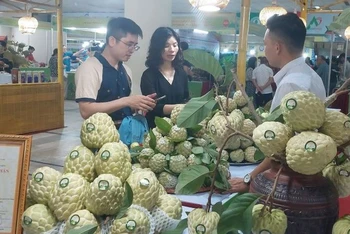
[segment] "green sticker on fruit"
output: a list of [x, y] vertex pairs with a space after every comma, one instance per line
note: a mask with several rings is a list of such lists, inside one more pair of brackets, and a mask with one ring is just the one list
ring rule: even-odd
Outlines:
[[344, 127], [346, 128], [350, 128], [350, 120], [344, 122]]
[[126, 224], [126, 229], [129, 231], [134, 231], [136, 229], [137, 225], [136, 221], [132, 220], [129, 220]]
[[262, 230], [258, 233], [261, 234], [271, 234], [271, 232], [267, 230]]
[[41, 182], [44, 178], [44, 174], [41, 172], [39, 172], [35, 174], [34, 179], [36, 182]]
[[195, 228], [197, 234], [205, 234], [206, 232], [206, 227], [202, 224], [200, 224], [196, 226], [196, 230]]
[[87, 131], [90, 132], [94, 131], [95, 129], [95, 125], [91, 123], [88, 123], [86, 126]]
[[73, 150], [70, 154], [69, 158], [70, 156], [70, 160], [71, 158], [73, 160], [79, 157], [79, 152], [77, 150]]
[[216, 129], [214, 125], [211, 125], [210, 129], [211, 133], [211, 134], [215, 135], [216, 133]]
[[69, 183], [69, 179], [68, 178], [64, 178], [60, 180], [59, 185], [62, 189], [63, 188], [67, 187]]
[[99, 180], [98, 187], [100, 191], [105, 191], [109, 189], [109, 182], [105, 180], [101, 180], [100, 182]]
[[27, 226], [31, 224], [32, 223], [32, 219], [30, 217], [26, 216], [24, 216], [23, 220], [23, 224]]
[[274, 140], [275, 138], [275, 133], [271, 130], [267, 130], [266, 132], [265, 130], [264, 136], [266, 140]]
[[339, 172], [339, 175], [345, 177], [349, 177], [350, 175], [350, 174], [347, 170], [343, 169], [342, 168]]
[[317, 144], [313, 141], [308, 141], [305, 145], [305, 150], [309, 152], [315, 152], [317, 148]]
[[106, 150], [102, 152], [101, 157], [102, 160], [107, 161], [110, 157], [111, 155], [109, 151], [107, 150]]
[[291, 98], [292, 99], [288, 99], [286, 103], [286, 108], [289, 110], [294, 110], [297, 106], [297, 101], [295, 99]]
[[74, 215], [70, 218], [70, 223], [72, 226], [76, 226], [78, 224], [80, 220], [80, 216], [76, 214]]
[[150, 183], [148, 179], [146, 178], [144, 178], [140, 180], [140, 187], [145, 189], [149, 187], [150, 185]]

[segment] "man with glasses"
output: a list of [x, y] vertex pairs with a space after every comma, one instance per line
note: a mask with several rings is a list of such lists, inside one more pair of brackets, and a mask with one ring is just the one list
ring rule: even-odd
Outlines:
[[107, 28], [106, 42], [101, 53], [96, 53], [94, 57], [88, 58], [78, 69], [75, 76], [76, 90], [76, 102], [78, 102], [81, 116], [85, 119], [98, 112], [106, 113], [110, 115], [118, 127], [124, 117], [132, 115], [132, 112], [139, 110], [146, 112], [152, 110], [156, 104], [154, 99], [157, 94], [152, 94], [147, 96], [139, 95], [134, 95], [130, 96], [131, 92], [131, 70], [122, 63], [129, 60], [132, 54], [139, 49], [138, 42], [138, 37], [142, 37], [142, 30], [135, 22], [126, 18], [121, 17], [117, 18], [112, 18], [109, 22]]

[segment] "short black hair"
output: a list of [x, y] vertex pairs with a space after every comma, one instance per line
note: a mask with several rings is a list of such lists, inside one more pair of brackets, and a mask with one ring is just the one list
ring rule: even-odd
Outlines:
[[34, 50], [36, 49], [32, 46], [30, 46], [29, 45], [28, 50]]
[[[148, 54], [145, 64], [147, 67], [158, 68], [163, 62], [162, 54], [165, 47], [168, 39], [172, 37], [173, 37], [177, 40], [178, 46], [180, 46], [181, 43], [179, 35], [171, 28], [169, 27], [159, 27], [153, 34], [151, 38]], [[172, 63], [173, 66], [178, 68], [178, 67], [182, 66], [183, 61], [183, 57], [182, 50], [179, 48], [178, 53], [177, 53], [175, 58]]]
[[345, 58], [345, 53], [341, 53], [338, 58], [340, 59], [341, 58]]
[[117, 17], [119, 18], [111, 18], [108, 23], [107, 28], [106, 38], [106, 42], [108, 42], [109, 37], [112, 36], [118, 39], [122, 39], [121, 38], [126, 36], [128, 33], [134, 35], [140, 36], [142, 39], [143, 35], [142, 31], [140, 27], [140, 26], [130, 19], [122, 17]]
[[306, 35], [306, 28], [303, 22], [296, 14], [292, 13], [288, 13], [283, 15], [275, 15], [269, 18], [266, 25], [270, 32], [285, 44], [289, 52], [293, 54], [301, 53], [303, 51]]
[[257, 59], [254, 55], [252, 58], [251, 56], [248, 60], [247, 64], [247, 68], [250, 68], [255, 69], [256, 65]]

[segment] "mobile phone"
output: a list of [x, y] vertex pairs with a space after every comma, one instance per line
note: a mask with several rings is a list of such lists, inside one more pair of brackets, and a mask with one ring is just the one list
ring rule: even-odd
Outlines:
[[166, 95], [163, 96], [155, 99], [155, 101], [159, 101], [167, 97], [166, 96]]

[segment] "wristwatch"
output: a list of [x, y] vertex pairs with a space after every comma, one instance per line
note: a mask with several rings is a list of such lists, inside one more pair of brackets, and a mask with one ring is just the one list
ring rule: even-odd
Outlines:
[[250, 174], [249, 173], [245, 175], [243, 179], [243, 182], [248, 185], [250, 185], [252, 178]]

